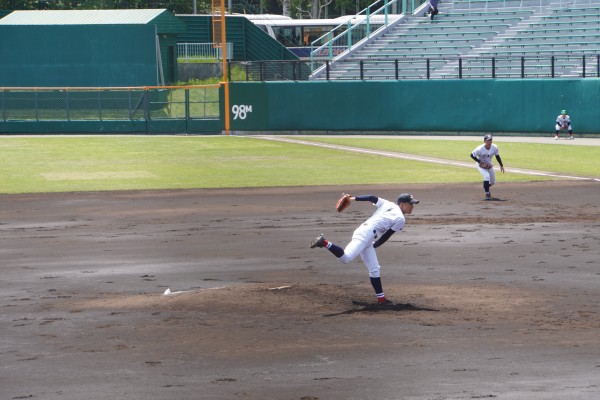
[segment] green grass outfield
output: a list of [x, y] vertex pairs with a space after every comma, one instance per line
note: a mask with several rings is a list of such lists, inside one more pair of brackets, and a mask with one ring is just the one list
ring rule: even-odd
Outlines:
[[[70, 192], [81, 191], [171, 189], [328, 185], [477, 182], [482, 179], [474, 168], [448, 166], [293, 144], [263, 140], [252, 137], [230, 136], [35, 136], [19, 137], [0, 137], [0, 193]], [[600, 146], [554, 146], [550, 144], [498, 143], [508, 172], [498, 176], [499, 181], [527, 181], [552, 179], [542, 177], [511, 173], [509, 166], [596, 177], [600, 169]], [[469, 154], [481, 141], [477, 138], [459, 141], [417, 140], [393, 137], [389, 139], [314, 137], [305, 139], [367, 148], [401, 152], [467, 162]]]
[[[501, 137], [494, 143], [499, 147], [500, 155], [505, 165], [511, 167], [550, 172], [596, 177], [600, 175], [600, 146], [557, 146], [551, 141], [547, 144], [516, 142], [503, 142]], [[458, 161], [471, 161], [469, 154], [479, 145], [484, 143], [478, 136], [474, 141], [457, 140], [437, 140], [433, 137], [429, 140], [393, 139], [379, 138], [375, 139], [363, 138], [310, 137], [303, 140], [357, 147], [369, 149], [404, 153]]]

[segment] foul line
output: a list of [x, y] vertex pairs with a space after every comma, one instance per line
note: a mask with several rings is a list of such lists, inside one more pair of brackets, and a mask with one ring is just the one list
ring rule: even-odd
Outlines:
[[[392, 158], [454, 166], [460, 167], [473, 168], [473, 163], [461, 162], [421, 156], [403, 153], [373, 150], [342, 145], [337, 145], [287, 138], [283, 137], [258, 135], [260, 136], [248, 136], [252, 138], [298, 144], [351, 152], [372, 155], [382, 156]], [[564, 175], [555, 173], [515, 168], [510, 168], [510, 172], [520, 174], [540, 176], [576, 180], [584, 180], [600, 182], [600, 178], [596, 178], [568, 175]]]

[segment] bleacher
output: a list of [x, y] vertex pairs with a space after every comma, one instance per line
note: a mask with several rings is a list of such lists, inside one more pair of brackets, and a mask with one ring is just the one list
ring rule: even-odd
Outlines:
[[569, 1], [529, 0], [446, 0], [440, 3], [440, 13], [432, 20], [422, 15], [411, 16], [404, 22], [370, 43], [331, 63], [329, 73], [329, 79], [397, 79], [466, 78], [541, 77], [554, 76], [567, 77], [598, 76], [600, 56], [600, 0]]

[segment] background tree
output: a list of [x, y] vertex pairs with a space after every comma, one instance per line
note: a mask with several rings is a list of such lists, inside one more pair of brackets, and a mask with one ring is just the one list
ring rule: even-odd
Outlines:
[[[376, 0], [232, 0], [232, 12], [239, 13], [259, 14], [257, 13], [284, 15], [294, 18], [333, 18], [341, 15], [354, 14], [371, 4]], [[0, 10], [29, 10], [62, 9], [66, 10], [75, 9], [132, 9], [165, 8], [177, 14], [189, 14], [193, 13], [194, 0], [0, 0]], [[211, 0], [196, 0], [197, 13], [202, 14], [209, 14], [211, 10]], [[229, 6], [229, 0], [225, 3]]]

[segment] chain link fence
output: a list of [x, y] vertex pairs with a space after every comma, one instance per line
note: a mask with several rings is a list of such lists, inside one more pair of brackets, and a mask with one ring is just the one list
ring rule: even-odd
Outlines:
[[0, 88], [0, 121], [95, 121], [193, 119], [220, 119], [219, 96], [219, 85], [206, 85], [200, 86], [149, 87], [127, 88]]

